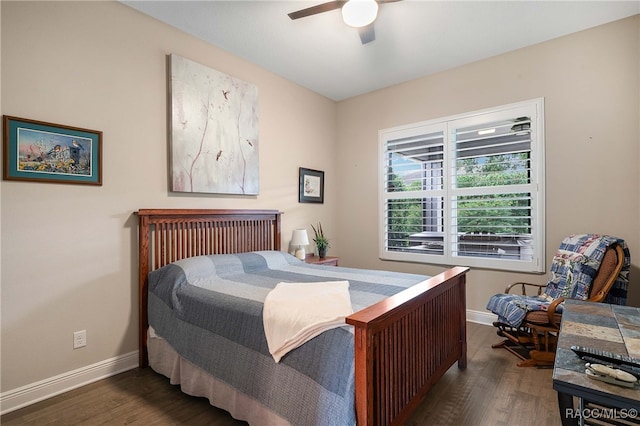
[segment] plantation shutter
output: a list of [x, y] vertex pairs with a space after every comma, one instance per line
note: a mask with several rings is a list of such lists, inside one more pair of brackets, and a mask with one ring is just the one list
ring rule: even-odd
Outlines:
[[531, 261], [533, 254], [531, 250], [532, 199], [531, 158], [531, 116], [514, 117], [510, 114], [492, 113], [483, 117], [452, 122], [450, 127], [453, 164], [451, 226], [452, 255]]
[[392, 251], [439, 255], [443, 255], [444, 217], [443, 207], [444, 197], [444, 130], [441, 125], [439, 129], [424, 128], [418, 135], [404, 136], [400, 133], [397, 138], [387, 140], [385, 144], [385, 166], [384, 179], [386, 183], [384, 217], [386, 225], [385, 249]]

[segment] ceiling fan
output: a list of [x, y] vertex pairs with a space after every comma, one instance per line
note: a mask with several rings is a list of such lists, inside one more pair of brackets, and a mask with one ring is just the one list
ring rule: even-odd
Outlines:
[[386, 3], [396, 2], [401, 0], [338, 0], [324, 3], [314, 6], [289, 13], [288, 16], [293, 20], [338, 9], [342, 9], [343, 20], [348, 25], [358, 28], [362, 44], [365, 44], [375, 40], [374, 22], [377, 16], [378, 8], [379, 4]]

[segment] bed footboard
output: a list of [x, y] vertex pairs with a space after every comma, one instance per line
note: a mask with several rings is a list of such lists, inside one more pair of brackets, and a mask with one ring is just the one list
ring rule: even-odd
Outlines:
[[358, 425], [387, 425], [402, 424], [407, 420], [423, 399], [428, 391], [457, 360], [459, 368], [466, 369], [466, 300], [465, 279], [468, 268], [455, 267], [348, 317], [345, 322], [355, 327], [355, 357], [356, 409]]

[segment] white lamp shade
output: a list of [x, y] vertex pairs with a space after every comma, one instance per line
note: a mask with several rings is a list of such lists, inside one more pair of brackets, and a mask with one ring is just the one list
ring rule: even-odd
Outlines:
[[344, 22], [348, 25], [357, 28], [366, 26], [372, 23], [376, 19], [378, 10], [378, 3], [374, 0], [349, 0], [342, 6], [342, 14]]
[[308, 235], [306, 229], [297, 229], [293, 231], [293, 233], [291, 243], [291, 245], [295, 246], [308, 245], [309, 243]]
[[304, 260], [306, 256], [306, 252], [304, 246], [309, 244], [308, 235], [306, 229], [297, 229], [293, 231], [291, 245], [296, 247], [295, 254], [296, 257], [301, 260]]

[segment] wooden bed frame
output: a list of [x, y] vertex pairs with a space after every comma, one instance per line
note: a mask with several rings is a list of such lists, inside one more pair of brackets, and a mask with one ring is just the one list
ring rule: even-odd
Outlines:
[[[346, 322], [355, 327], [355, 392], [357, 423], [361, 425], [386, 425], [403, 424], [418, 406], [428, 391], [456, 361], [460, 369], [466, 368], [466, 302], [465, 279], [468, 268], [455, 267], [347, 317]], [[137, 212], [139, 219], [139, 367], [148, 367], [147, 348], [148, 313], [147, 308], [147, 276], [149, 272], [172, 262], [192, 256], [266, 250], [281, 250], [281, 212], [273, 210], [142, 209]]]

